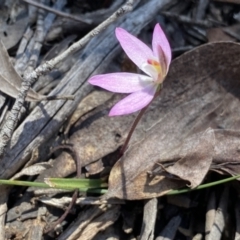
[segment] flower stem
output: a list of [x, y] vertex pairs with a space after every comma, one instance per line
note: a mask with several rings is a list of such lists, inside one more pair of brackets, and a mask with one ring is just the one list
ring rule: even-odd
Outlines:
[[122, 156], [126, 150], [127, 147], [129, 142], [136, 127], [148, 107], [157, 96], [159, 96], [160, 92], [162, 88], [161, 86], [162, 86], [161, 84], [159, 88], [156, 92], [153, 98], [149, 104], [140, 111], [140, 112], [135, 119], [131, 127], [127, 137], [121, 149], [120, 150], [120, 157], [118, 158], [122, 157]]
[[135, 129], [141, 118], [145, 112], [147, 108], [150, 105], [148, 104], [147, 106], [142, 109], [135, 119], [131, 127], [127, 137], [125, 141], [123, 146], [122, 147], [120, 151], [120, 158], [123, 155], [126, 150], [128, 144]]

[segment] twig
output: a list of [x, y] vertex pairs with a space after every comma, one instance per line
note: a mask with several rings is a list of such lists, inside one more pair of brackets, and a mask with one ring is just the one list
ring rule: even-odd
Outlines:
[[[56, 15], [52, 13], [48, 13], [46, 17], [44, 19], [44, 11], [41, 9], [39, 9], [38, 13], [37, 28], [33, 38], [35, 41], [32, 51], [31, 50], [32, 54], [28, 62], [29, 62], [28, 67], [26, 71], [33, 71], [37, 64], [42, 46], [43, 43], [45, 38], [56, 17]], [[66, 0], [57, 0], [54, 5], [54, 9], [62, 9], [65, 4], [66, 4]]]
[[42, 65], [41, 65], [34, 71], [25, 74], [24, 79], [20, 91], [13, 107], [9, 116], [0, 133], [0, 140], [1, 138], [0, 147], [0, 158], [2, 157], [7, 146], [11, 138], [13, 132], [18, 120], [18, 116], [26, 97], [28, 91], [31, 86], [38, 77], [45, 74], [51, 70], [59, 63], [76, 51], [84, 47], [87, 43], [91, 39], [102, 31], [109, 25], [117, 19], [126, 13], [132, 10], [133, 5], [136, 0], [129, 0], [106, 20], [90, 32], [84, 37], [80, 40], [72, 45], [64, 52], [57, 57], [51, 60], [46, 62]]
[[8, 193], [10, 191], [8, 191], [6, 186], [1, 186], [0, 191], [1, 191], [0, 202], [0, 234], [1, 232], [0, 236], [0, 240], [2, 240], [6, 239], [5, 236], [5, 222], [6, 214], [8, 209], [7, 205]]
[[18, 54], [18, 58], [15, 64], [15, 68], [20, 75], [22, 75], [22, 73], [23, 73], [25, 69], [31, 54], [32, 48], [33, 50], [34, 42], [35, 44], [34, 38], [31, 38], [29, 42], [28, 40], [28, 45], [26, 47], [25, 51], [19, 55]]
[[154, 238], [154, 234], [155, 226], [157, 215], [158, 210], [157, 208], [158, 202], [157, 198], [152, 198], [154, 199], [147, 200], [145, 203], [144, 207], [144, 211], [142, 227], [139, 239], [142, 240], [153, 240]]
[[[119, 199], [112, 199], [104, 200], [100, 198], [102, 197], [79, 197], [81, 198], [77, 198], [76, 203], [78, 205], [93, 205], [112, 204], [125, 204], [127, 203], [123, 200]], [[42, 197], [38, 200], [41, 202], [47, 205], [60, 208], [60, 209], [64, 209], [66, 205], [70, 203], [72, 200], [72, 198], [68, 197], [57, 198], [49, 197]]]
[[235, 233], [235, 237], [234, 240], [239, 240], [240, 238], [240, 210], [239, 195], [237, 199], [237, 200], [235, 204], [236, 204], [235, 207], [235, 213], [236, 225], [235, 229], [236, 229]]
[[[22, 40], [20, 46], [21, 44], [21, 50], [19, 53], [20, 47], [17, 53], [17, 60], [15, 64], [15, 68], [19, 73], [23, 72], [26, 68], [27, 65], [28, 67], [28, 71], [31, 71], [36, 67], [41, 49], [42, 47], [42, 43], [56, 17], [56, 15], [52, 13], [48, 13], [46, 17], [44, 19], [44, 12], [41, 8], [38, 12], [37, 23], [37, 28], [34, 35], [29, 43], [25, 52], [24, 51], [28, 42], [30, 37], [29, 34], [32, 34], [32, 31], [29, 26], [25, 34], [27, 36], [26, 37], [24, 41]], [[66, 0], [57, 0], [53, 6], [54, 9], [58, 10], [62, 9], [65, 4], [66, 4]]]
[[45, 10], [53, 13], [62, 17], [70, 19], [75, 21], [82, 22], [89, 24], [92, 24], [92, 20], [88, 19], [80, 18], [82, 17], [72, 15], [62, 12], [50, 7], [44, 5], [31, 0], [22, 0], [25, 2], [32, 5]]
[[213, 192], [215, 191], [211, 192], [207, 207], [206, 217], [205, 226], [205, 239], [207, 240], [209, 239], [209, 235], [210, 233], [214, 223], [214, 219], [216, 214], [216, 201], [215, 192]]
[[33, 49], [31, 49], [32, 54], [28, 62], [28, 66], [27, 71], [35, 70], [33, 69], [36, 67], [37, 61], [39, 57], [41, 46], [42, 48], [42, 43], [44, 39], [45, 35], [44, 34], [44, 27], [45, 29], [44, 23], [45, 11], [41, 9], [39, 9], [38, 12], [37, 20], [37, 24], [35, 33], [33, 37], [34, 42]]
[[226, 186], [224, 190], [223, 191], [222, 196], [221, 196], [218, 208], [216, 212], [213, 226], [209, 234], [208, 239], [211, 240], [220, 240], [222, 237], [225, 226], [225, 222], [227, 217], [227, 210], [229, 195], [229, 186]]
[[61, 217], [52, 225], [48, 228], [44, 230], [44, 232], [45, 234], [49, 232], [55, 228], [58, 224], [61, 224], [69, 213], [72, 208], [75, 204], [78, 194], [78, 190], [75, 190], [73, 194], [71, 203], [69, 205]]
[[205, 13], [206, 13], [206, 9], [209, 3], [209, 0], [199, 0], [198, 4], [197, 11], [195, 18], [195, 20], [200, 20], [204, 19]]
[[18, 71], [18, 66], [21, 62], [21, 60], [23, 56], [22, 56], [24, 53], [28, 43], [31, 38], [33, 34], [33, 32], [31, 28], [29, 26], [26, 30], [26, 31], [23, 36], [18, 48], [16, 55], [15, 69]]

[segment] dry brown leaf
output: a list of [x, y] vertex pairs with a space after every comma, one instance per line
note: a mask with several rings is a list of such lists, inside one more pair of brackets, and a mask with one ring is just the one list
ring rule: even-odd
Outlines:
[[[7, 20], [3, 22], [2, 23], [1, 25], [2, 31], [0, 31], [0, 38], [3, 42], [6, 48], [9, 49], [15, 46], [21, 39], [28, 24], [28, 16], [27, 12], [24, 14], [22, 14], [17, 17], [17, 21], [12, 24], [7, 23]], [[7, 10], [4, 11], [7, 12]]]
[[[240, 49], [240, 44], [230, 43], [211, 43], [195, 49], [181, 56], [173, 62], [160, 98], [153, 105], [152, 111], [157, 111], [163, 113], [157, 123], [149, 130], [141, 141], [131, 147], [119, 162], [113, 167], [109, 180], [109, 189], [106, 198], [114, 197], [128, 199], [139, 199], [160, 196], [172, 189], [177, 188], [190, 183], [191, 187], [197, 187], [203, 180], [214, 160], [215, 168], [221, 168], [220, 164], [226, 163], [223, 172], [240, 173], [240, 154], [238, 150], [240, 117], [239, 101], [240, 93], [239, 87], [240, 79], [239, 57]], [[157, 166], [158, 162], [164, 166], [164, 170], [175, 175], [161, 175]], [[169, 178], [177, 175], [179, 180]], [[171, 163], [171, 167], [167, 167], [166, 163]], [[152, 172], [158, 175], [152, 175], [147, 172]], [[160, 106], [154, 109], [156, 105]]]

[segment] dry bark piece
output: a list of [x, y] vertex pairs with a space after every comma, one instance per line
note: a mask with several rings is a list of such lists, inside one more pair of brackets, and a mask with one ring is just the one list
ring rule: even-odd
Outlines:
[[7, 187], [5, 186], [0, 186], [1, 195], [0, 198], [0, 234], [0, 240], [5, 240], [5, 221], [8, 208], [7, 205], [7, 201], [9, 193], [9, 191]]
[[214, 219], [216, 214], [216, 201], [215, 192], [211, 192], [208, 203], [207, 208], [206, 216], [205, 227], [205, 239], [207, 240], [209, 239], [209, 235], [214, 223]]
[[[90, 208], [86, 208], [84, 212], [83, 210], [79, 215], [75, 222], [65, 230], [63, 234], [57, 239], [62, 240], [68, 240], [79, 239], [80, 234], [82, 238], [82, 234], [86, 228], [90, 225], [91, 228], [95, 223], [100, 223], [101, 225], [101, 221], [99, 222], [95, 221], [99, 216], [103, 215], [109, 211], [110, 215], [113, 213], [114, 216], [114, 213], [118, 215], [120, 213], [119, 210], [119, 206], [115, 206], [111, 207], [110, 205], [102, 205], [100, 206], [95, 206]], [[112, 211], [109, 210], [112, 209]]]
[[142, 240], [153, 240], [154, 238], [154, 232], [158, 209], [157, 208], [158, 202], [157, 198], [155, 198], [145, 201], [144, 210], [143, 220], [141, 232], [139, 239]]
[[20, 173], [15, 174], [13, 178], [11, 179], [14, 180], [21, 178], [19, 177], [26, 176], [32, 176], [40, 174], [45, 170], [50, 168], [52, 167], [51, 163], [45, 162], [41, 162], [43, 163], [38, 163], [28, 167], [26, 167], [19, 172]]
[[203, 238], [203, 234], [199, 233], [198, 233], [191, 239], [194, 240], [202, 240]]
[[177, 215], [178, 216], [173, 217], [168, 223], [166, 226], [159, 235], [156, 239], [157, 240], [167, 240], [174, 239], [175, 236], [182, 219], [181, 216]]
[[89, 223], [83, 231], [78, 236], [78, 238], [73, 237], [72, 239], [71, 235], [68, 239], [69, 240], [79, 239], [86, 240], [90, 240], [100, 232], [103, 231], [114, 223], [118, 218], [120, 214], [120, 210], [119, 206], [115, 205], [111, 207], [105, 212], [95, 219]]
[[211, 240], [219, 240], [222, 238], [222, 234], [225, 227], [225, 223], [227, 216], [227, 211], [229, 195], [229, 188], [230, 187], [226, 186], [221, 196], [218, 208], [216, 212], [216, 213], [213, 226], [209, 234], [208, 239]]
[[235, 237], [234, 240], [240, 240], [240, 209], [239, 196], [238, 199], [236, 202], [235, 211], [236, 227]]
[[40, 222], [37, 218], [33, 223], [31, 227], [29, 228], [30, 230], [28, 234], [28, 238], [26, 239], [30, 240], [34, 239], [35, 240], [41, 240], [43, 235], [45, 224], [44, 225], [41, 221]]
[[[77, 198], [75, 204], [78, 205], [94, 205], [111, 204], [125, 204], [125, 201], [116, 199], [111, 199], [106, 201], [96, 197], [84, 197], [80, 198]], [[49, 197], [42, 197], [38, 200], [48, 205], [63, 209], [67, 208], [65, 207], [70, 204], [72, 200], [72, 198], [68, 197], [57, 198]]]

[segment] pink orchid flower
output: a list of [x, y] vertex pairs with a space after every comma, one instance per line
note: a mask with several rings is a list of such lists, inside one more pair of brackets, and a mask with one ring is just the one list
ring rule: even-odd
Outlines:
[[113, 73], [93, 76], [89, 79], [89, 83], [103, 88], [110, 91], [118, 93], [132, 93], [125, 98], [117, 103], [110, 111], [109, 116], [112, 116], [128, 114], [135, 112], [147, 106], [153, 99], [161, 84], [164, 80], [167, 74], [171, 60], [171, 51], [169, 43], [164, 33], [159, 24], [156, 24], [153, 34], [152, 45], [152, 50], [145, 44], [122, 28], [116, 28], [116, 36], [126, 54], [142, 71], [148, 75], [129, 73], [121, 72], [123, 73]]

